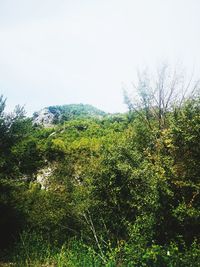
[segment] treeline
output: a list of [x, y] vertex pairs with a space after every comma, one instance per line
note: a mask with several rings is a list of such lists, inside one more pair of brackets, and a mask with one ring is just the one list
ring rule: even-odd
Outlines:
[[[1, 169], [0, 192], [0, 240], [2, 260], [21, 266], [52, 264], [56, 266], [191, 266], [200, 266], [200, 249], [199, 244], [200, 230], [200, 99], [198, 95], [175, 97], [178, 84], [163, 71], [159, 73], [156, 86], [151, 91], [150, 80], [145, 76], [140, 77], [137, 87], [139, 93], [138, 102], [126, 95], [125, 99], [129, 107], [129, 113], [98, 118], [69, 120], [50, 128], [35, 126], [24, 115], [23, 109], [18, 108], [10, 115], [4, 114], [5, 100], [1, 97], [0, 128]], [[37, 174], [46, 169], [50, 172], [43, 189], [37, 179]]]

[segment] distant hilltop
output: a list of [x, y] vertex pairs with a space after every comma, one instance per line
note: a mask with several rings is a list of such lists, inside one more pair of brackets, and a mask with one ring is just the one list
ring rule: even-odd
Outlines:
[[62, 122], [80, 118], [93, 118], [91, 117], [101, 118], [108, 114], [108, 113], [105, 112], [91, 105], [87, 104], [71, 104], [67, 105], [57, 106], [52, 106], [46, 107], [39, 111], [34, 113], [33, 116], [33, 123], [37, 125], [41, 125], [47, 127], [49, 127], [55, 124], [62, 123]]

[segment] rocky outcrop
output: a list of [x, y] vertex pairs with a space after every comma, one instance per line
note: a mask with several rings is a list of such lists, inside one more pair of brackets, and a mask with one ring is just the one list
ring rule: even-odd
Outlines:
[[52, 176], [54, 169], [55, 168], [47, 167], [43, 169], [42, 169], [39, 171], [38, 172], [36, 178], [37, 184], [38, 182], [41, 186], [41, 189], [46, 190], [47, 190], [50, 185], [50, 179], [48, 179]]
[[35, 112], [33, 115], [33, 123], [37, 125], [41, 125], [47, 127], [49, 127], [53, 125], [59, 117], [60, 116], [59, 111], [57, 113], [53, 112], [48, 108], [45, 108], [39, 111], [40, 112]]

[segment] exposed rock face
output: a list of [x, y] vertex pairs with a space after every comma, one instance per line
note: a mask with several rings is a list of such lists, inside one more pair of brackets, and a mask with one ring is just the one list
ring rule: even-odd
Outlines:
[[33, 123], [37, 125], [41, 125], [47, 127], [48, 127], [52, 126], [55, 122], [56, 120], [59, 116], [60, 115], [58, 111], [56, 115], [54, 112], [52, 112], [49, 108], [45, 108], [39, 111], [40, 112], [35, 112], [33, 116]]
[[37, 184], [38, 182], [41, 186], [41, 189], [46, 190], [47, 190], [50, 185], [49, 177], [50, 179], [50, 177], [53, 173], [54, 168], [48, 167], [45, 168], [40, 170], [37, 174], [36, 178]]

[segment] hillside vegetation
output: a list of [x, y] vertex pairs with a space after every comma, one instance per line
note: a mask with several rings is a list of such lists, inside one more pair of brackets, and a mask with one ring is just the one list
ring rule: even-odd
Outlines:
[[[51, 107], [52, 112], [59, 110], [63, 115], [62, 120], [48, 128], [33, 124], [31, 119], [24, 116], [24, 110], [19, 107], [11, 114], [4, 114], [5, 102], [2, 96], [0, 100], [0, 235], [1, 262], [13, 263], [17, 266], [139, 266], [161, 266], [194, 267], [200, 266], [200, 163], [200, 99], [198, 95], [168, 104], [168, 97], [161, 98], [162, 94], [158, 94], [158, 106], [150, 91], [146, 91], [147, 84], [143, 78], [139, 88], [142, 101], [135, 103], [128, 96], [124, 96], [129, 108], [128, 114], [108, 115], [91, 108], [92, 116], [85, 116], [85, 109], [80, 106]], [[36, 177], [47, 168], [49, 172], [44, 188]]]
[[54, 124], [63, 123], [63, 122], [75, 119], [88, 118], [96, 117], [100, 118], [106, 115], [106, 113], [96, 108], [91, 105], [81, 104], [68, 104], [70, 105], [56, 106], [50, 106], [43, 109], [38, 112], [33, 113], [33, 121], [36, 125], [51, 126]]

